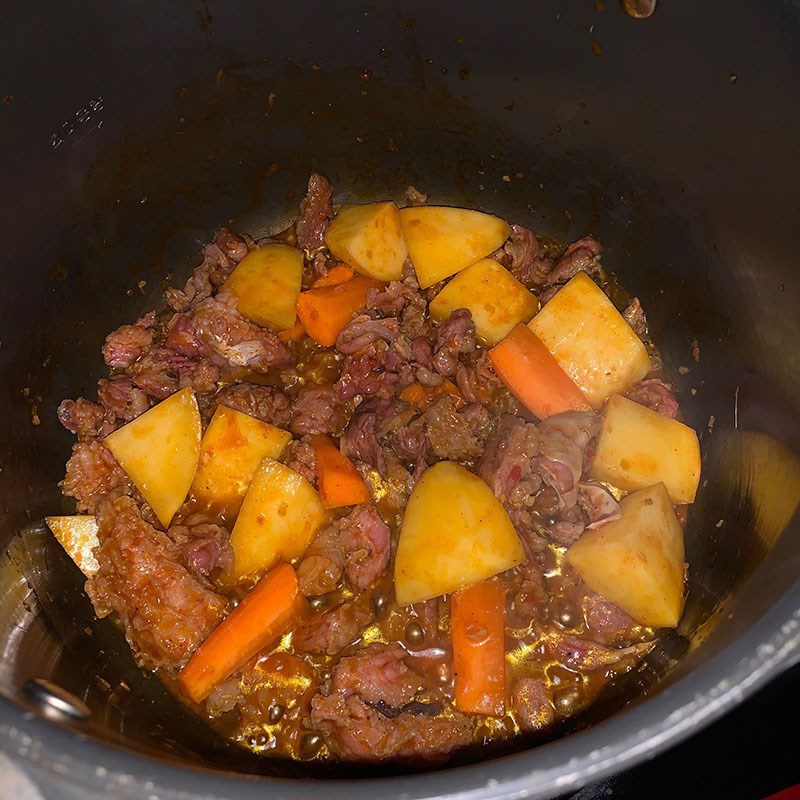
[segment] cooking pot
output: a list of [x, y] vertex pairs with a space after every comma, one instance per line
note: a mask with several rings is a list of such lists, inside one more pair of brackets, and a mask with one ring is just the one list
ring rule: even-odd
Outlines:
[[[725, 4], [662, 0], [650, 19], [634, 19], [612, 0], [327, 2], [85, 2], [16, 5], [5, 13], [6, 44], [0, 53], [0, 153], [4, 188], [0, 218], [4, 285], [0, 297], [0, 516], [0, 746], [56, 796], [299, 798], [543, 797], [561, 793], [646, 758], [706, 725], [792, 663], [800, 652], [800, 527], [793, 515], [800, 496], [800, 282], [797, 271], [800, 104], [800, 4], [787, 0], [729, 0]], [[703, 482], [687, 526], [688, 598], [683, 619], [635, 671], [611, 685], [595, 705], [566, 729], [431, 770], [290, 764], [239, 750], [190, 714], [154, 678], [139, 671], [113, 622], [95, 620], [79, 573], [42, 527], [42, 516], [65, 509], [57, 488], [71, 441], [54, 416], [58, 400], [87, 393], [104, 370], [98, 349], [105, 333], [159, 303], [164, 284], [183, 281], [216, 228], [228, 223], [257, 237], [282, 228], [291, 220], [311, 169], [329, 176], [341, 198], [399, 198], [410, 183], [437, 201], [490, 210], [564, 242], [592, 232], [606, 245], [604, 263], [643, 304], [690, 423], [702, 433]]]

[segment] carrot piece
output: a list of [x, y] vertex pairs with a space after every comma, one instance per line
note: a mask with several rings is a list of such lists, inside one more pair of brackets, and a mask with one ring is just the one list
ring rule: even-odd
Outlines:
[[309, 337], [320, 345], [333, 347], [340, 332], [350, 321], [355, 313], [365, 306], [368, 289], [379, 288], [382, 284], [372, 279], [363, 277], [355, 277], [341, 284], [308, 290], [300, 293], [297, 306], [298, 315]]
[[178, 675], [178, 683], [183, 693], [196, 703], [202, 702], [215, 687], [287, 630], [302, 604], [296, 573], [291, 565], [282, 562], [258, 582], [231, 613], [218, 625], [193, 655]]
[[505, 659], [505, 591], [502, 585], [494, 580], [486, 580], [454, 593], [451, 599], [451, 634], [453, 650], [454, 695], [456, 706], [463, 712], [501, 715], [505, 712], [506, 692]]
[[369, 500], [369, 490], [353, 464], [334, 444], [327, 435], [319, 434], [308, 437], [315, 453], [316, 475], [320, 498], [325, 509], [332, 509], [359, 504]]
[[409, 404], [421, 408], [425, 408], [433, 402], [433, 400], [445, 393], [450, 395], [453, 399], [454, 403], [457, 408], [461, 408], [466, 404], [457, 387], [450, 380], [444, 380], [439, 386], [433, 387], [426, 387], [417, 382], [409, 385], [400, 392], [398, 398]]
[[355, 275], [354, 270], [342, 263], [337, 263], [327, 274], [316, 279], [311, 285], [310, 289], [322, 288], [339, 284], [344, 283], [352, 279]]
[[489, 351], [489, 358], [499, 377], [515, 397], [532, 413], [540, 419], [565, 411], [590, 411], [590, 405], [579, 388], [564, 371], [539, 338], [524, 324], [520, 323], [502, 341]]
[[293, 341], [299, 341], [305, 333], [305, 329], [302, 322], [297, 318], [293, 326], [287, 330], [281, 331], [277, 334], [279, 340], [285, 343]]
[[423, 407], [427, 405], [429, 401], [429, 390], [420, 383], [416, 382], [406, 387], [398, 394], [398, 398], [407, 403], [414, 406]]

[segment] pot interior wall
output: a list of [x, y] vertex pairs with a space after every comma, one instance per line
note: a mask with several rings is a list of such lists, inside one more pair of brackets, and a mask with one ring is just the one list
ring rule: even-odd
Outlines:
[[705, 482], [688, 524], [689, 595], [684, 620], [633, 674], [618, 682], [576, 725], [587, 725], [699, 668], [794, 585], [799, 559], [797, 537], [780, 537], [800, 499], [798, 356], [795, 199], [800, 170], [792, 149], [798, 130], [798, 14], [794, 4], [726, 3], [725, 35], [707, 36], [719, 24], [717, 4], [663, 3], [652, 20], [633, 21], [613, 2], [395, 4], [392, 10], [357, 3], [307, 4], [240, 2], [236, 6], [107, 4], [90, 0], [77, 9], [53, 8], [44, 20], [18, 7], [16, 43], [1, 54], [7, 99], [0, 109], [4, 192], [4, 290], [0, 299], [0, 420], [3, 559], [0, 563], [0, 692], [22, 705], [29, 701], [22, 689], [28, 679], [46, 676], [86, 700], [93, 715], [74, 726], [91, 735], [172, 759], [191, 758], [243, 771], [293, 774], [293, 766], [252, 757], [227, 744], [174, 702], [157, 679], [140, 674], [112, 622], [96, 622], [77, 571], [41, 527], [42, 516], [65, 509], [57, 489], [71, 440], [54, 416], [60, 398], [90, 393], [103, 368], [98, 349], [106, 332], [159, 303], [165, 283], [180, 283], [197, 263], [201, 245], [224, 223], [257, 236], [281, 229], [294, 213], [311, 169], [329, 176], [341, 198], [401, 197], [410, 182], [437, 201], [487, 209], [565, 242], [592, 232], [606, 247], [603, 263], [642, 301], [689, 420], [702, 434]]

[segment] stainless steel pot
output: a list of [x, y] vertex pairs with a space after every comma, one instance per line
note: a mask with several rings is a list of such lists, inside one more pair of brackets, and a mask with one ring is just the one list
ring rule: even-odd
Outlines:
[[[112, 790], [122, 797], [518, 797], [555, 795], [639, 761], [700, 729], [799, 658], [800, 648], [800, 526], [793, 516], [800, 496], [800, 350], [796, 196], [800, 178], [795, 146], [800, 130], [800, 7], [796, 2], [732, 0], [724, 4], [663, 0], [653, 18], [634, 21], [615, 3], [583, 0], [483, 3], [241, 2], [234, 4], [86, 3], [17, 6], [6, 12], [7, 41], [0, 55], [0, 152], [4, 189], [0, 222], [4, 289], [0, 296], [0, 403], [2, 556], [0, 575], [0, 745], [52, 791], [77, 798]], [[400, 196], [409, 182], [441, 201], [489, 209], [566, 241], [591, 231], [607, 246], [604, 264], [643, 300], [691, 423], [703, 432], [704, 483], [687, 530], [689, 596], [684, 620], [637, 671], [615, 684], [588, 713], [550, 742], [517, 742], [512, 750], [418, 775], [390, 767], [317, 769], [250, 756], [227, 744], [172, 700], [157, 680], [137, 671], [114, 624], [96, 622], [75, 568], [42, 529], [41, 518], [62, 506], [56, 487], [70, 443], [53, 413], [59, 400], [88, 390], [102, 371], [98, 345], [106, 332], [158, 302], [164, 280], [180, 280], [196, 263], [200, 244], [228, 220], [255, 236], [281, 227], [293, 212], [310, 169], [320, 169], [349, 197]], [[70, 693], [58, 700], [38, 678]]]

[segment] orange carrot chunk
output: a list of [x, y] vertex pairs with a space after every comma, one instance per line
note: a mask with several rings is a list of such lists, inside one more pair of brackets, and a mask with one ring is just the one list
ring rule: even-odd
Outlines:
[[506, 694], [505, 649], [505, 591], [502, 585], [494, 580], [486, 580], [453, 594], [451, 600], [451, 634], [453, 650], [454, 690], [455, 705], [463, 712], [487, 714], [497, 716], [505, 714]]
[[308, 336], [320, 345], [329, 347], [334, 345], [339, 333], [350, 321], [355, 313], [363, 309], [369, 289], [382, 287], [381, 283], [365, 277], [355, 277], [350, 280], [336, 285], [310, 289], [299, 294], [297, 304], [297, 312]]
[[497, 374], [514, 396], [532, 413], [540, 419], [565, 411], [590, 411], [590, 405], [579, 388], [564, 371], [539, 338], [524, 324], [518, 324], [507, 337], [489, 351], [489, 357]]
[[286, 631], [299, 611], [302, 601], [294, 568], [282, 562], [261, 579], [230, 614], [218, 625], [193, 655], [178, 676], [178, 683], [183, 693], [196, 703], [202, 702], [214, 688]]
[[424, 409], [429, 405], [437, 398], [443, 394], [449, 394], [452, 398], [456, 408], [461, 408], [466, 404], [457, 387], [450, 381], [445, 379], [441, 384], [435, 387], [426, 387], [417, 382], [411, 384], [405, 388], [399, 393], [398, 398], [411, 405]]
[[286, 343], [286, 342], [297, 341], [306, 333], [302, 322], [297, 318], [293, 326], [287, 330], [281, 331], [277, 334], [279, 340]]
[[355, 275], [354, 270], [342, 263], [337, 263], [327, 274], [318, 278], [312, 283], [310, 288], [314, 289], [337, 285], [344, 283], [352, 279]]
[[315, 453], [316, 475], [320, 498], [324, 508], [331, 509], [354, 505], [368, 501], [370, 495], [366, 485], [353, 464], [334, 444], [328, 436], [320, 434], [309, 437]]

